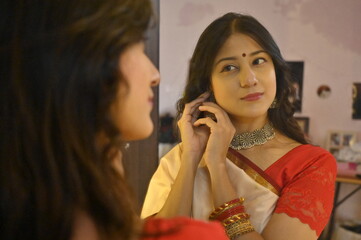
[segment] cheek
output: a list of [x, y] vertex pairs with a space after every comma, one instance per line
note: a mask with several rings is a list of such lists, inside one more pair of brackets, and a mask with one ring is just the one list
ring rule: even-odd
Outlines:
[[266, 74], [264, 79], [267, 81], [265, 81], [267, 85], [266, 87], [268, 90], [269, 94], [273, 96], [273, 98], [276, 94], [277, 84], [276, 77], [274, 69], [273, 71], [269, 71], [268, 74]]
[[222, 98], [223, 92], [222, 94], [221, 86], [217, 80], [213, 80], [212, 78], [211, 83], [212, 91], [216, 102], [219, 103], [219, 100], [224, 98]]
[[214, 78], [213, 78], [211, 83], [213, 92], [216, 99], [223, 99], [231, 94], [232, 90], [236, 88], [233, 88], [235, 87], [229, 86], [229, 82], [225, 81], [224, 79]]

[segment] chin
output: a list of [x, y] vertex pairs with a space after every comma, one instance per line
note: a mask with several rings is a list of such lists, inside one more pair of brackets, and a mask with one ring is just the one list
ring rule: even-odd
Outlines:
[[145, 123], [139, 126], [134, 126], [132, 129], [132, 130], [122, 134], [122, 136], [123, 140], [127, 141], [131, 141], [142, 140], [147, 138], [152, 134], [154, 127], [153, 123], [150, 120], [150, 124], [147, 124]]

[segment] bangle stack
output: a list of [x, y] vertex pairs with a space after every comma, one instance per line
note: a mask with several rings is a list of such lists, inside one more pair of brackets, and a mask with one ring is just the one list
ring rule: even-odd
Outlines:
[[225, 226], [226, 232], [230, 239], [234, 239], [238, 236], [251, 232], [255, 231], [255, 230], [251, 223], [249, 219], [250, 215], [246, 213], [243, 205], [244, 199], [242, 198], [238, 198], [225, 203], [217, 208], [210, 214], [209, 219], [212, 220], [216, 220], [220, 221]]

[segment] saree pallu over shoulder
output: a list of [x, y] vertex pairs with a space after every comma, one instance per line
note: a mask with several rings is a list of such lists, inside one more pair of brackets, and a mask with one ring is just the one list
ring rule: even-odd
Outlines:
[[267, 174], [248, 159], [233, 149], [229, 148], [227, 155], [227, 169], [230, 180], [235, 188], [239, 197], [242, 197], [246, 200], [244, 201], [245, 211], [251, 216], [250, 220], [256, 231], [261, 233], [270, 219], [273, 213], [277, 203], [281, 189]]
[[227, 155], [227, 158], [237, 166], [245, 171], [246, 174], [256, 182], [268, 189], [274, 193], [279, 196], [281, 191], [281, 187], [271, 178], [262, 170], [252, 162], [248, 159], [236, 151], [236, 150], [229, 148]]
[[[234, 154], [238, 152], [232, 150], [231, 148], [227, 155], [226, 166], [228, 175], [231, 182], [234, 187], [238, 197], [243, 197], [245, 200], [243, 204], [247, 213], [251, 215], [250, 220], [256, 231], [261, 233], [267, 224], [276, 206], [276, 204], [279, 198], [279, 187], [259, 168], [240, 154]], [[194, 187], [192, 211], [192, 217], [199, 219], [207, 220], [210, 214], [217, 206], [214, 205], [212, 198], [212, 192], [211, 181], [207, 167], [202, 159], [195, 178]]]
[[[261, 233], [268, 222], [275, 208], [279, 195], [279, 187], [260, 169], [251, 162], [241, 155], [230, 150], [227, 155], [226, 164], [227, 172], [230, 180], [235, 189], [238, 196], [245, 198], [244, 206], [247, 213], [251, 215], [250, 220], [256, 231]], [[181, 148], [178, 144], [160, 160], [160, 164], [150, 183], [141, 214], [143, 218], [156, 214], [164, 205], [168, 197], [169, 193], [179, 171], [180, 167]], [[198, 219], [207, 220], [211, 212], [218, 206], [214, 206], [212, 195], [212, 189], [210, 175], [203, 159], [198, 167], [195, 178], [194, 185], [192, 209], [192, 217]]]

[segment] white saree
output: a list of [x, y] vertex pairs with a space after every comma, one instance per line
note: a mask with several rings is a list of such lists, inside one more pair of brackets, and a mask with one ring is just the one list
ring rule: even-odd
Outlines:
[[[244, 205], [247, 212], [250, 216], [250, 220], [257, 232], [261, 233], [269, 220], [273, 212], [279, 197], [279, 188], [267, 180], [261, 169], [244, 159], [240, 158], [235, 151], [231, 150], [228, 153], [226, 163], [227, 169], [231, 183], [235, 186], [238, 196], [245, 198]], [[143, 207], [141, 217], [145, 218], [153, 215], [160, 211], [166, 200], [180, 168], [180, 145], [178, 144], [160, 160], [159, 167], [151, 179]], [[202, 160], [198, 168], [195, 178], [192, 211], [192, 217], [197, 219], [208, 220], [209, 214], [213, 211], [215, 207], [212, 200], [211, 185], [210, 177], [207, 168]]]

